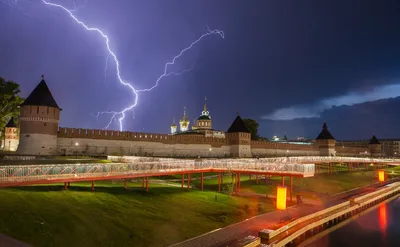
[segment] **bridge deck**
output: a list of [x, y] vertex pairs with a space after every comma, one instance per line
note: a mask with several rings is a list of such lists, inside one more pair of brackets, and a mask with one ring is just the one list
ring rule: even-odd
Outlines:
[[324, 163], [375, 163], [395, 165], [400, 164], [400, 159], [365, 158], [347, 157], [324, 157], [316, 156], [294, 157], [263, 158], [257, 159], [206, 159], [190, 160], [163, 158], [140, 157], [108, 156], [110, 160], [120, 162], [116, 163], [101, 164], [97, 163], [93, 164], [63, 164], [41, 165], [10, 165], [0, 166], [0, 187], [66, 182], [116, 179], [159, 176], [194, 173], [211, 172], [229, 172], [247, 174], [255, 174], [285, 176], [308, 177], [313, 176], [315, 172], [315, 164]]
[[228, 172], [248, 174], [257, 174], [283, 176], [310, 177], [314, 175], [314, 164], [289, 164], [291, 163], [280, 164], [264, 162], [252, 162], [217, 160], [204, 160], [200, 161], [194, 160], [166, 160], [150, 161], [136, 160], [136, 162], [129, 163], [87, 164], [63, 164], [41, 165], [18, 165], [0, 166], [0, 187], [66, 182], [100, 180], [105, 180], [142, 177], [161, 176], [194, 173], [219, 172]]

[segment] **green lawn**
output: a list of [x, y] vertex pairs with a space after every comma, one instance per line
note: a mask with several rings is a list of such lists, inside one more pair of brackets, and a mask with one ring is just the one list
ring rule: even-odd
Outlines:
[[139, 188], [139, 184], [128, 183], [128, 191], [123, 190], [122, 184], [114, 184], [110, 182], [96, 182], [96, 192], [90, 192], [90, 184], [73, 184], [69, 191], [64, 191], [62, 185], [9, 188], [0, 190], [0, 232], [36, 246], [165, 246], [250, 217], [273, 210], [273, 204], [267, 200], [230, 197], [212, 192], [204, 192], [173, 187], [161, 187], [155, 184], [150, 184], [150, 191], [146, 192]]

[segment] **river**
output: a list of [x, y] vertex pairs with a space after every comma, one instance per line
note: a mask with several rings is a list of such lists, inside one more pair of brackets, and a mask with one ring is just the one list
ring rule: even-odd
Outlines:
[[354, 220], [349, 220], [331, 228], [315, 237], [317, 239], [312, 242], [312, 238], [301, 244], [301, 246], [312, 247], [367, 247], [371, 246], [376, 247], [400, 246], [400, 196], [395, 199], [384, 202], [364, 213]]

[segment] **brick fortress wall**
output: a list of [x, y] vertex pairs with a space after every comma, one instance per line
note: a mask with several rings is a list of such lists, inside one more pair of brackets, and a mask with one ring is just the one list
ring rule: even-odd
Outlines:
[[251, 141], [251, 147], [253, 156], [263, 157], [278, 156], [312, 156], [319, 155], [319, 150], [317, 144], [303, 145], [305, 144], [297, 144], [283, 143], [264, 141]]
[[178, 157], [229, 157], [230, 153], [229, 144], [227, 139], [221, 138], [206, 137], [202, 135], [174, 135], [134, 132], [88, 129], [66, 128], [59, 128], [57, 136], [57, 150], [60, 155], [82, 154], [93, 155], [134, 155]]

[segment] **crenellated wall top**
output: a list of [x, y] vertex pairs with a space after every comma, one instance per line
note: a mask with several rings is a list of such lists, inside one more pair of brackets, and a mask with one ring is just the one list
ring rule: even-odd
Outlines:
[[295, 144], [278, 142], [262, 141], [251, 141], [251, 148], [257, 148], [276, 149], [296, 150], [313, 150], [317, 151], [318, 149], [318, 145], [316, 144]]
[[158, 142], [168, 144], [209, 144], [216, 147], [225, 145], [229, 145], [227, 139], [223, 138], [206, 137], [202, 135], [179, 135], [159, 134], [151, 133], [135, 132], [123, 131], [105, 130], [91, 129], [69, 128], [64, 128], [60, 127], [58, 133], [58, 138], [79, 138], [111, 140], [141, 141], [152, 142]]

